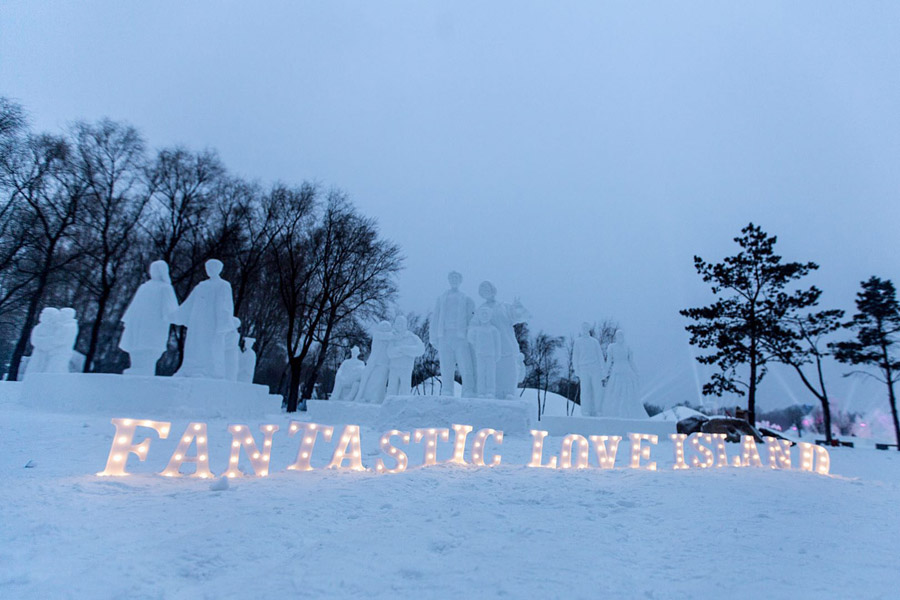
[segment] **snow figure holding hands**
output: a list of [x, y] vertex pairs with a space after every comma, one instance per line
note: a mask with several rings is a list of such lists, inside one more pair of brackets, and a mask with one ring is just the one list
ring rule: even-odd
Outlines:
[[478, 397], [489, 398], [494, 396], [496, 389], [496, 379], [497, 363], [501, 355], [501, 340], [499, 330], [491, 323], [492, 312], [489, 307], [483, 306], [478, 309], [475, 318], [468, 328], [468, 340], [474, 351], [476, 362], [476, 390]]
[[213, 259], [206, 262], [206, 269], [209, 279], [201, 282], [193, 289], [187, 299], [171, 316], [171, 322], [177, 325], [185, 325], [187, 329], [182, 366], [175, 375], [180, 376], [222, 379], [226, 378], [225, 347], [226, 337], [235, 330], [233, 301], [231, 285], [220, 277], [223, 266], [221, 261]]
[[473, 300], [459, 290], [462, 279], [462, 275], [454, 271], [447, 276], [450, 288], [437, 299], [429, 330], [429, 342], [438, 351], [442, 380], [441, 395], [452, 396], [454, 392], [454, 375], [458, 367], [462, 379], [462, 397], [471, 397], [475, 390], [471, 347], [467, 340], [467, 329], [474, 313], [475, 306]]
[[360, 351], [356, 345], [351, 348], [351, 357], [343, 361], [339, 367], [335, 376], [335, 381], [333, 389], [329, 399], [334, 400], [352, 401], [356, 396], [359, 388], [362, 375], [366, 365], [363, 361], [358, 358]]
[[169, 277], [169, 269], [166, 261], [153, 261], [149, 268], [150, 280], [141, 284], [123, 315], [124, 331], [118, 346], [130, 356], [131, 367], [125, 370], [123, 374], [151, 376], [155, 375], [156, 363], [167, 347], [170, 327], [170, 317], [178, 307], [177, 299]]
[[382, 320], [370, 333], [372, 340], [368, 360], [362, 375], [355, 400], [357, 401], [381, 404], [385, 396], [390, 362], [387, 351], [388, 346], [394, 335], [390, 322]]
[[254, 377], [257, 358], [256, 352], [252, 349], [255, 342], [255, 338], [245, 337], [243, 342], [244, 348], [240, 354], [238, 376], [238, 381], [248, 383], [252, 383]]
[[648, 415], [638, 398], [638, 391], [639, 379], [633, 363], [632, 352], [625, 343], [623, 331], [618, 331], [615, 335], [615, 341], [608, 346], [607, 351], [609, 368], [602, 416], [621, 418], [647, 419]]
[[406, 316], [400, 315], [394, 321], [394, 336], [388, 345], [387, 352], [389, 360], [389, 370], [387, 394], [391, 395], [408, 394], [410, 390], [413, 369], [415, 359], [423, 354], [425, 350], [424, 344], [419, 337], [409, 330]]
[[499, 331], [501, 342], [501, 351], [496, 370], [496, 390], [495, 397], [499, 399], [505, 399], [513, 397], [517, 383], [517, 357], [520, 351], [519, 345], [515, 335], [514, 325], [525, 322], [530, 318], [530, 314], [517, 299], [512, 304], [500, 303], [496, 301], [496, 288], [490, 281], [483, 281], [479, 287], [479, 294], [485, 301], [482, 306], [490, 309], [492, 313], [491, 322]]
[[581, 412], [583, 416], [595, 416], [602, 414], [603, 386], [602, 382], [606, 369], [606, 365], [599, 340], [590, 335], [590, 325], [585, 322], [582, 326], [581, 334], [575, 340], [573, 350], [574, 371], [580, 382]]
[[58, 339], [59, 310], [52, 307], [46, 307], [40, 312], [38, 324], [31, 331], [30, 339], [33, 349], [25, 370], [25, 375], [49, 372], [50, 358]]

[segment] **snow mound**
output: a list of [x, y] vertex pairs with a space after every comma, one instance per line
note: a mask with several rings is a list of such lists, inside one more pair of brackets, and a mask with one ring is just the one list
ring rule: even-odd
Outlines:
[[390, 396], [385, 399], [376, 422], [378, 430], [385, 431], [392, 429], [409, 430], [428, 427], [449, 427], [453, 424], [473, 425], [474, 429], [489, 428], [501, 430], [509, 434], [527, 434], [530, 428], [529, 412], [525, 404], [516, 400], [505, 400], [470, 398], [458, 398], [446, 396]]
[[690, 417], [699, 416], [707, 417], [706, 415], [688, 407], [684, 406], [675, 406], [649, 418], [654, 421], [672, 421], [677, 422]]

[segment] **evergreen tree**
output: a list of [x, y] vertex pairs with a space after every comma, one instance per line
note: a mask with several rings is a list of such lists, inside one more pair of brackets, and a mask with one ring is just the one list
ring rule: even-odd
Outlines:
[[[772, 349], [792, 338], [784, 319], [793, 311], [814, 304], [817, 297], [815, 288], [788, 293], [786, 287], [819, 267], [814, 263], [783, 262], [773, 249], [778, 238], [767, 234], [759, 227], [751, 223], [741, 230], [741, 236], [734, 238], [741, 252], [718, 263], [708, 263], [698, 256], [693, 257], [695, 268], [717, 297], [714, 303], [707, 306], [682, 310], [681, 314], [693, 320], [686, 328], [691, 335], [690, 343], [711, 352], [696, 358], [701, 364], [715, 365], [720, 368], [703, 387], [703, 394], [720, 396], [728, 392], [748, 398], [748, 419], [755, 424], [757, 389], [767, 370], [767, 363], [776, 357]], [[746, 375], [739, 374], [738, 369], [747, 366]]]
[[866, 375], [886, 384], [898, 448], [900, 451], [900, 425], [894, 387], [900, 373], [900, 357], [896, 352], [896, 335], [900, 330], [900, 305], [897, 300], [895, 287], [890, 280], [883, 280], [875, 276], [861, 283], [862, 291], [857, 294], [856, 304], [858, 312], [846, 326], [856, 332], [856, 340], [839, 342], [833, 345], [836, 359], [847, 364], [868, 366], [878, 369], [880, 376], [864, 370], [852, 372]]

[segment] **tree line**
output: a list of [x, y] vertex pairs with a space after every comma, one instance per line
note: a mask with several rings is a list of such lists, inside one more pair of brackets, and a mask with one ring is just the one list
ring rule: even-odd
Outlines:
[[[117, 348], [123, 312], [153, 259], [169, 263], [172, 282], [180, 302], [205, 275], [204, 262], [214, 257], [226, 264], [222, 276], [232, 284], [241, 337], [254, 337], [258, 361], [256, 380], [283, 394], [290, 412], [310, 398], [328, 366], [328, 358], [364, 338], [363, 323], [386, 315], [397, 294], [396, 277], [404, 261], [399, 247], [380, 235], [376, 221], [360, 213], [343, 192], [311, 183], [262, 185], [230, 174], [214, 151], [173, 146], [150, 152], [140, 132], [129, 124], [108, 119], [75, 123], [62, 133], [32, 132], [22, 106], [0, 97], [0, 358], [6, 379], [19, 380], [31, 330], [42, 306], [71, 306], [77, 310], [80, 330], [75, 349], [83, 355], [83, 372], [121, 372], [127, 365], [128, 356]], [[171, 375], [180, 366], [185, 328], [172, 326], [168, 349], [156, 366], [158, 375]]]
[[900, 307], [893, 282], [875, 276], [863, 281], [856, 298], [856, 313], [848, 320], [843, 310], [819, 308], [821, 289], [803, 285], [801, 280], [820, 267], [814, 262], [786, 261], [775, 252], [776, 236], [771, 236], [751, 222], [734, 239], [741, 251], [716, 263], [708, 262], [698, 256], [693, 257], [696, 271], [711, 288], [716, 301], [706, 306], [682, 310], [681, 314], [692, 321], [686, 328], [691, 335], [690, 342], [707, 352], [697, 357], [698, 362], [718, 368], [703, 387], [704, 395], [732, 394], [747, 398], [748, 421], [755, 423], [758, 386], [767, 373], [769, 364], [778, 363], [788, 366], [821, 405], [826, 441], [832, 443], [832, 408], [823, 368], [825, 360], [834, 360], [857, 368], [845, 374], [871, 377], [884, 384], [900, 451], [900, 423], [894, 386], [900, 373], [900, 357], [897, 337], [900, 332]]

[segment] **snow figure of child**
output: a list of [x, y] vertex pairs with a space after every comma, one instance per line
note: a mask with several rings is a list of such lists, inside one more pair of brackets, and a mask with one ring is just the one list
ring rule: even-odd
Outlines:
[[608, 417], [640, 419], [647, 419], [648, 415], [638, 398], [639, 379], [633, 363], [632, 352], [625, 343], [623, 331], [618, 331], [615, 335], [615, 341], [607, 347], [608, 363], [608, 376], [602, 415]]
[[501, 340], [499, 330], [491, 323], [492, 317], [491, 307], [481, 306], [476, 313], [475, 318], [470, 324], [468, 330], [468, 340], [472, 347], [475, 355], [476, 391], [478, 397], [487, 398], [494, 397], [496, 390], [496, 381], [497, 363], [501, 355]]
[[390, 321], [381, 321], [369, 332], [372, 339], [368, 360], [362, 375], [355, 400], [359, 402], [375, 403], [379, 404], [383, 402], [385, 396], [390, 362], [387, 353], [388, 346], [394, 335]]
[[496, 302], [496, 288], [490, 281], [483, 281], [479, 287], [479, 294], [485, 301], [482, 306], [490, 308], [492, 312], [491, 322], [499, 331], [501, 342], [501, 351], [496, 370], [496, 398], [500, 399], [513, 398], [517, 383], [517, 373], [516, 360], [520, 350], [515, 334], [514, 324], [525, 322], [530, 318], [530, 314], [517, 299], [511, 304]]
[[360, 351], [356, 345], [351, 348], [351, 357], [343, 361], [339, 367], [335, 376], [335, 383], [329, 399], [333, 400], [351, 401], [356, 397], [359, 387], [363, 372], [366, 366], [364, 362], [358, 358]]
[[603, 380], [606, 369], [606, 364], [599, 341], [590, 334], [590, 325], [585, 322], [582, 326], [581, 332], [574, 342], [573, 353], [574, 372], [579, 379], [580, 385], [581, 410], [582, 416], [596, 416], [602, 413], [603, 391]]
[[78, 334], [78, 326], [75, 309], [68, 307], [59, 310], [56, 326], [56, 341], [49, 354], [47, 368], [47, 373], [70, 373], [70, 363], [73, 357], [74, 348]]
[[471, 397], [474, 393], [474, 373], [471, 348], [467, 340], [467, 330], [475, 310], [474, 301], [458, 289], [462, 281], [462, 275], [454, 271], [449, 273], [448, 278], [450, 289], [446, 291], [437, 299], [429, 330], [429, 342], [438, 351], [442, 380], [441, 395], [452, 396], [454, 392], [454, 374], [458, 367], [462, 379], [462, 397]]
[[252, 383], [254, 377], [257, 358], [256, 352], [252, 349], [255, 342], [255, 338], [245, 337], [243, 341], [244, 350], [240, 353], [238, 376], [238, 381], [248, 383]]
[[33, 349], [32, 353], [28, 360], [25, 371], [25, 376], [37, 373], [49, 372], [50, 357], [58, 341], [58, 332], [59, 310], [52, 307], [46, 307], [40, 312], [38, 324], [31, 330], [30, 339]]
[[150, 280], [141, 284], [127, 308], [121, 320], [124, 324], [124, 331], [118, 347], [129, 354], [131, 365], [123, 374], [151, 376], [155, 375], [156, 363], [167, 348], [170, 328], [170, 317], [178, 307], [177, 299], [170, 280], [168, 264], [161, 260], [150, 263], [149, 268]]
[[223, 266], [221, 261], [213, 259], [206, 262], [205, 269], [210, 278], [197, 284], [183, 304], [170, 317], [173, 324], [187, 326], [182, 366], [175, 375], [180, 376], [224, 379], [226, 375], [225, 358], [225, 337], [235, 329], [233, 300], [231, 285], [220, 277]]
[[241, 355], [239, 330], [241, 322], [239, 318], [233, 317], [234, 329], [225, 334], [224, 345], [225, 379], [233, 381], [237, 381], [240, 364], [240, 355]]
[[408, 324], [405, 316], [401, 315], [395, 319], [393, 330], [394, 335], [389, 344], [387, 350], [389, 361], [389, 370], [387, 394], [392, 395], [408, 394], [410, 390], [412, 375], [415, 359], [423, 354], [425, 350], [424, 344], [420, 338], [408, 329]]

